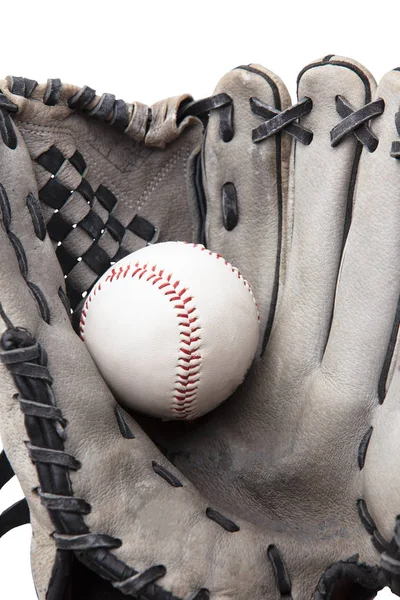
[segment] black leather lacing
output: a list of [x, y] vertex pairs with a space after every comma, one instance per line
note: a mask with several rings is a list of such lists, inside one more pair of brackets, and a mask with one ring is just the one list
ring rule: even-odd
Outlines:
[[54, 106], [58, 104], [60, 100], [62, 91], [62, 83], [60, 79], [56, 78], [54, 79], [49, 79], [48, 81], [46, 90], [43, 99], [44, 104], [51, 106]]
[[[305, 145], [311, 144], [313, 133], [298, 123], [299, 118], [308, 114], [312, 109], [312, 101], [308, 98], [301, 99], [298, 104], [283, 111], [279, 110], [252, 96], [250, 100], [250, 110], [265, 121], [252, 131], [252, 139], [254, 143], [259, 143], [281, 132], [285, 131]], [[232, 98], [227, 93], [221, 93], [207, 98], [182, 104], [178, 113], [178, 123], [188, 116], [195, 116], [201, 119], [206, 124], [211, 112], [218, 111], [220, 139], [227, 144], [234, 138], [234, 127], [233, 116], [234, 106]], [[236, 188], [233, 182], [228, 181], [223, 184], [221, 191], [221, 201], [222, 221], [225, 229], [230, 232], [237, 226], [239, 219], [239, 206]], [[206, 244], [204, 226], [201, 233], [201, 242]], [[200, 202], [201, 210], [205, 202]]]
[[[384, 587], [384, 585], [389, 585], [393, 591], [398, 584], [396, 581], [388, 582], [388, 573], [396, 575], [396, 572], [390, 566], [396, 569], [396, 562], [399, 569], [398, 575], [400, 575], [400, 555], [399, 548], [396, 544], [395, 535], [389, 543], [378, 529], [369, 511], [366, 503], [364, 499], [360, 498], [357, 502], [358, 515], [364, 528], [371, 537], [371, 542], [375, 548], [381, 555], [381, 568], [371, 569], [377, 579], [376, 586]], [[358, 464], [360, 471], [364, 468], [366, 456], [369, 444], [373, 431], [372, 425], [364, 435], [360, 443], [358, 453]], [[356, 567], [353, 564], [349, 573]]]
[[137, 595], [150, 584], [162, 577], [166, 574], [166, 568], [162, 565], [158, 565], [150, 568], [145, 572], [131, 577], [122, 582], [115, 583], [115, 587], [125, 594]]
[[336, 147], [344, 138], [350, 134], [354, 134], [357, 139], [371, 152], [375, 151], [378, 145], [379, 141], [372, 131], [367, 123], [373, 118], [381, 115], [384, 111], [385, 104], [382, 98], [369, 103], [356, 111], [349, 102], [342, 95], [336, 95], [336, 107], [338, 114], [343, 118], [331, 131], [331, 146]]
[[[70, 98], [66, 102], [71, 109], [77, 110], [86, 111], [90, 117], [108, 123], [118, 130], [124, 131], [129, 124], [129, 112], [128, 105], [122, 100], [118, 99], [112, 94], [106, 93], [96, 100], [96, 91], [88, 86], [84, 86]], [[16, 77], [9, 77], [10, 90], [13, 94], [29, 98], [37, 87], [38, 82], [24, 78]], [[43, 103], [50, 106], [56, 106], [60, 101], [63, 90], [63, 85], [60, 79], [48, 79], [46, 89], [43, 98]], [[17, 110], [16, 106], [13, 111]]]
[[152, 461], [152, 465], [154, 472], [165, 480], [170, 486], [175, 487], [182, 487], [183, 485], [181, 481], [172, 473], [167, 469], [155, 461]]
[[[46, 227], [54, 243], [58, 244], [56, 252], [65, 276], [68, 298], [64, 294], [63, 301], [69, 314], [73, 310], [72, 323], [77, 328], [84, 296], [113, 262], [117, 262], [131, 252], [136, 235], [146, 243], [155, 243], [159, 234], [158, 229], [146, 219], [137, 214], [126, 224], [116, 217], [118, 201], [115, 195], [105, 185], [99, 185], [95, 191], [85, 177], [87, 167], [86, 162], [78, 149], [67, 157], [55, 146], [51, 146], [34, 160], [52, 175], [39, 191], [39, 200], [55, 212], [46, 224], [41, 213], [39, 201], [31, 194], [26, 199], [38, 239], [44, 239]], [[72, 110], [86, 111], [88, 115], [98, 120], [105, 121], [119, 129], [125, 129], [129, 121], [128, 105], [111, 94], [105, 94], [99, 99], [92, 88], [85, 86], [66, 101]], [[18, 107], [9, 100], [6, 95], [0, 92], [0, 132], [6, 145], [14, 149], [18, 143], [10, 113], [17, 113]], [[10, 92], [30, 99], [38, 85], [36, 81], [18, 77], [9, 77]], [[49, 79], [43, 99], [43, 104], [54, 105], [60, 101], [63, 88], [60, 79]], [[70, 163], [76, 169], [80, 182], [73, 191], [58, 178], [59, 171]], [[83, 287], [77, 273], [80, 269], [79, 260], [94, 273], [91, 279], [85, 271], [85, 281], [90, 283]], [[32, 292], [44, 311], [45, 306], [39, 289], [33, 284], [29, 284]], [[76, 213], [84, 215], [77, 224], [70, 219], [71, 203], [76, 203]], [[80, 256], [72, 253], [70, 248], [87, 246]], [[18, 254], [19, 263], [23, 267], [23, 247]], [[80, 236], [84, 230], [87, 235], [87, 243], [83, 244]], [[4, 188], [0, 188], [0, 202], [2, 194]], [[75, 238], [81, 240], [77, 244]]]
[[281, 596], [282, 600], [292, 600], [292, 586], [290, 576], [286, 565], [282, 555], [276, 546], [271, 544], [266, 551], [273, 570], [277, 587]]
[[135, 439], [135, 436], [128, 425], [124, 417], [122, 409], [117, 405], [115, 408], [115, 413], [118, 425], [122, 436], [126, 439]]
[[10, 84], [10, 88], [13, 94], [27, 98], [29, 98], [38, 85], [37, 81], [28, 78], [20, 77], [14, 77], [16, 76], [8, 78]]
[[229, 231], [233, 230], [236, 226], [238, 222], [239, 217], [237, 195], [236, 189], [235, 185], [231, 182], [226, 182], [222, 187], [222, 210], [223, 224], [226, 230]]
[[381, 567], [385, 570], [386, 576], [391, 580], [385, 585], [389, 585], [393, 593], [400, 595], [400, 516], [396, 517], [393, 537], [389, 545], [381, 535], [378, 539], [380, 543], [375, 545], [381, 554]]
[[225, 142], [230, 142], [234, 135], [233, 122], [233, 102], [231, 97], [225, 93], [221, 93], [203, 99], [182, 104], [178, 112], [177, 123], [180, 124], [187, 116], [195, 116], [206, 121], [211, 111], [218, 110], [220, 122], [220, 133], [221, 139]]
[[[4, 227], [16, 255], [21, 275], [25, 281], [37, 303], [41, 316], [46, 323], [50, 323], [50, 310], [43, 294], [39, 287], [28, 279], [28, 268], [26, 255], [22, 244], [18, 237], [13, 232], [11, 228], [11, 210], [7, 194], [2, 184], [0, 184], [0, 211]], [[31, 194], [27, 196], [30, 198]]]
[[[91, 505], [83, 499], [73, 496], [69, 475], [69, 471], [80, 469], [80, 463], [64, 450], [63, 446], [67, 424], [60, 411], [55, 405], [51, 389], [52, 379], [47, 366], [47, 357], [40, 344], [24, 329], [11, 327], [2, 335], [0, 358], [11, 373], [20, 392], [14, 396], [25, 415], [27, 431], [34, 443], [26, 443], [31, 458], [36, 465], [41, 487], [34, 490], [40, 498], [42, 504], [48, 511], [56, 530], [52, 536], [58, 549], [64, 551], [71, 551], [77, 554], [82, 562], [112, 582], [114, 587], [125, 594], [140, 594], [143, 599], [152, 598], [174, 600], [174, 595], [154, 587], [154, 582], [165, 575], [166, 569], [161, 565], [151, 567], [140, 574], [136, 571], [124, 565], [125, 578], [119, 580], [114, 573], [123, 564], [110, 554], [107, 568], [104, 552], [121, 547], [122, 541], [105, 534], [94, 534], [89, 531], [83, 520], [83, 516], [91, 512]], [[27, 521], [27, 516], [23, 516], [27, 508], [25, 500], [20, 502], [17, 507], [11, 507], [7, 522], [8, 530]], [[208, 508], [205, 515], [231, 533], [239, 531], [238, 526], [215, 510]], [[182, 487], [182, 483], [164, 467], [153, 461], [153, 470], [174, 487]], [[198, 600], [209, 600], [210, 592], [203, 588], [194, 598]], [[3, 468], [3, 476], [7, 479], [7, 469]], [[13, 475], [11, 467], [8, 468], [9, 476]], [[7, 461], [4, 454], [3, 462]], [[2, 316], [4, 311], [0, 309]]]
[[[357, 504], [359, 516], [362, 524], [371, 537], [371, 542], [381, 555], [381, 567], [391, 579], [387, 584], [395, 594], [400, 594], [400, 551], [399, 518], [396, 519], [394, 530], [394, 534], [391, 540], [387, 541], [377, 528], [364, 499], [359, 499]], [[380, 406], [384, 403], [387, 393], [387, 383], [396, 345], [399, 330], [400, 318], [400, 299], [399, 299], [394, 317], [391, 335], [389, 341], [378, 384], [378, 397]], [[363, 469], [371, 437], [373, 433], [373, 428], [371, 425], [364, 435], [359, 445], [358, 458], [359, 469]], [[399, 112], [396, 116], [396, 124], [400, 129], [399, 117]]]
[[[311, 64], [302, 70], [298, 78], [298, 86], [303, 75], [311, 69], [319, 68], [322, 64], [348, 70], [356, 75], [364, 88], [364, 100], [365, 106], [356, 111], [343, 96], [336, 96], [336, 109], [342, 120], [331, 132], [331, 141], [333, 148], [337, 145], [347, 136], [354, 135], [359, 142], [356, 146], [349, 187], [348, 203], [343, 245], [345, 244], [351, 220], [354, 193], [360, 156], [364, 145], [371, 151], [375, 150], [378, 144], [378, 140], [370, 128], [368, 121], [382, 114], [384, 110], [384, 103], [382, 99], [371, 103], [371, 83], [364, 71], [352, 63], [342, 60], [335, 59], [333, 55], [328, 55], [322, 61]], [[340, 590], [334, 589], [338, 580], [346, 580], [350, 584], [356, 586], [350, 590], [356, 598], [372, 597], [372, 593], [387, 585], [394, 591], [400, 588], [394, 579], [390, 581], [382, 568], [360, 564], [358, 555], [338, 562], [329, 566], [321, 577], [314, 596], [314, 600], [326, 600], [334, 596], [340, 598]], [[393, 550], [393, 544], [385, 540], [378, 530], [369, 513], [365, 500], [359, 499], [356, 507], [362, 524], [371, 537], [371, 541], [380, 553]], [[364, 467], [366, 455], [373, 428], [369, 428], [365, 433], [359, 445], [357, 456], [360, 470]], [[385, 386], [393, 349], [390, 343], [386, 361], [387, 370], [384, 366], [379, 386], [380, 396], [382, 403], [386, 392]], [[398, 319], [397, 326], [393, 339], [395, 340], [398, 332]], [[400, 128], [397, 129], [400, 136]]]
[[[222, 141], [226, 143], [230, 142], [234, 136], [233, 111], [233, 100], [227, 93], [221, 93], [198, 101], [193, 101], [182, 104], [178, 112], [177, 122], [179, 123], [189, 116], [195, 116], [201, 119], [206, 126], [211, 111], [218, 111], [219, 127], [219, 134]], [[223, 225], [227, 231], [233, 230], [237, 226], [239, 215], [237, 197], [235, 185], [231, 182], [226, 182], [222, 187], [222, 207]], [[195, 183], [201, 216], [202, 228], [200, 234], [200, 242], [206, 245], [205, 229], [206, 209], [205, 197], [202, 182], [201, 162], [200, 155], [196, 165], [196, 172]]]
[[[56, 254], [64, 274], [69, 303], [73, 311], [73, 322], [76, 329], [79, 322], [84, 292], [88, 292], [98, 279], [111, 265], [129, 254], [139, 239], [148, 244], [156, 242], [160, 231], [148, 220], [137, 214], [124, 223], [118, 216], [118, 199], [109, 188], [101, 184], [94, 190], [86, 177], [87, 165], [83, 155], [77, 150], [70, 156], [66, 156], [54, 145], [36, 157], [36, 162], [51, 175], [39, 192], [39, 198], [42, 203], [54, 210], [46, 225], [47, 231], [55, 246]], [[63, 168], [74, 168], [79, 183], [73, 191], [58, 178], [58, 173]], [[32, 216], [36, 234], [39, 238], [44, 234], [38, 204], [30, 200], [28, 206]], [[77, 223], [71, 217], [71, 202], [75, 203], [75, 212], [82, 216]], [[85, 266], [84, 284], [77, 275], [82, 266], [80, 260]], [[80, 255], [74, 250], [75, 246], [81, 249]], [[88, 277], [87, 268], [91, 270], [92, 276]], [[86, 239], [81, 240], [83, 231]]]
[[[28, 505], [26, 499], [24, 498], [8, 508], [0, 514], [0, 538], [14, 528], [30, 523], [30, 517]], [[4, 451], [0, 452], [0, 491], [14, 476], [14, 472]]]
[[45, 239], [47, 231], [41, 208], [39, 201], [33, 193], [29, 193], [26, 200], [28, 209], [30, 213], [35, 232], [36, 237], [42, 241]]
[[377, 527], [371, 515], [368, 510], [365, 500], [359, 499], [357, 502], [358, 513], [362, 524], [371, 537], [371, 542], [379, 553], [392, 556], [396, 554], [398, 550], [394, 536], [389, 542], [388, 542], [380, 532]]
[[230, 519], [226, 517], [216, 510], [210, 507], [206, 508], [206, 516], [211, 520], [215, 522], [228, 532], [233, 533], [237, 532], [241, 529], [237, 524]]
[[400, 516], [397, 516], [394, 531], [394, 538], [393, 540], [395, 547], [391, 552], [383, 552], [381, 559], [381, 566], [385, 569], [390, 573], [398, 578], [400, 575]]
[[[382, 570], [377, 567], [372, 567], [359, 562], [359, 555], [357, 554], [345, 560], [337, 562], [328, 567], [320, 579], [314, 595], [313, 600], [326, 600], [331, 598], [336, 586], [339, 581], [347, 580], [349, 582], [355, 582], [357, 587], [351, 598], [371, 598], [371, 590], [377, 592], [388, 584]], [[350, 597], [346, 594], [346, 598]], [[339, 598], [341, 596], [334, 596]]]
[[[76, 471], [80, 469], [81, 465], [75, 458], [64, 451], [57, 450], [34, 446], [28, 442], [27, 445], [28, 452], [31, 459], [34, 464], [41, 463], [39, 464], [55, 465], [66, 468], [71, 471]], [[33, 372], [30, 376], [35, 377], [36, 376]]]
[[8, 459], [4, 451], [0, 452], [0, 489], [14, 477], [14, 472]]
[[[143, 600], [180, 600], [154, 583], [166, 574], [164, 565], [153, 566], [141, 573], [128, 566], [110, 552], [122, 545], [122, 541], [107, 534], [90, 532], [83, 517], [91, 512], [91, 506], [86, 500], [74, 496], [69, 473], [81, 469], [81, 463], [64, 448], [68, 423], [56, 405], [52, 389], [53, 380], [48, 367], [47, 354], [43, 348], [26, 329], [14, 326], [0, 303], [0, 315], [7, 328], [0, 339], [0, 359], [12, 375], [18, 392], [13, 396], [24, 414], [25, 426], [30, 440], [26, 444], [27, 451], [36, 468], [40, 486], [34, 490], [47, 510], [54, 527], [53, 538], [58, 550], [62, 552], [73, 552], [80, 562], [105, 579], [124, 594], [139, 594]], [[12, 213], [6, 190], [0, 186], [0, 217], [15, 253], [24, 279], [30, 290], [32, 284], [27, 280], [28, 262], [21, 240], [11, 231]], [[28, 521], [29, 512], [25, 499], [0, 516], [0, 534]], [[207, 508], [204, 515], [231, 533], [239, 531], [239, 526], [217, 511]], [[155, 473], [173, 487], [178, 488], [183, 485], [177, 477], [163, 466], [153, 461], [152, 465]], [[31, 199], [30, 210], [34, 232], [40, 240], [42, 233], [41, 223], [40, 205]], [[128, 440], [135, 438], [124, 417], [122, 409], [115, 407], [116, 420], [122, 436]], [[0, 456], [0, 482], [3, 486], [14, 474], [4, 452]], [[45, 296], [36, 285], [41, 301], [37, 303], [43, 319], [50, 313]], [[208, 600], [210, 593], [203, 587], [196, 595], [194, 600]], [[59, 291], [59, 297], [65, 306], [65, 301]], [[45, 306], [45, 311], [41, 306], [42, 302]]]
[[208, 589], [203, 588], [194, 596], [193, 600], [209, 600], [211, 597], [210, 593]]
[[[388, 542], [378, 529], [369, 511], [365, 500], [361, 498], [357, 502], [358, 515], [364, 528], [371, 537], [371, 543], [381, 555], [381, 563], [379, 568], [371, 569], [376, 579], [376, 586], [384, 587], [386, 584], [396, 593], [400, 592], [400, 536], [396, 535], [396, 529], [398, 532], [398, 523], [396, 523], [395, 532], [393, 538]], [[372, 425], [364, 435], [360, 443], [358, 453], [358, 464], [360, 471], [364, 468], [366, 456], [369, 444], [373, 431]]]
[[12, 530], [25, 524], [29, 524], [30, 520], [30, 516], [29, 509], [26, 499], [22, 499], [4, 511], [0, 516], [0, 538], [7, 533]]
[[17, 138], [10, 114], [8, 113], [17, 113], [18, 107], [8, 99], [6, 95], [0, 90], [0, 131], [4, 144], [9, 148], [14, 150], [17, 146]]
[[250, 100], [250, 106], [253, 113], [265, 119], [266, 121], [252, 131], [252, 138], [255, 143], [259, 143], [280, 132], [284, 131], [300, 142], [305, 145], [309, 145], [313, 138], [313, 133], [295, 121], [311, 112], [313, 105], [311, 98], [304, 98], [295, 105], [285, 110], [280, 111], [256, 98], [252, 97]]
[[[253, 142], [258, 143], [284, 130], [302, 143], [307, 145], [311, 143], [313, 137], [313, 133], [296, 122], [299, 118], [308, 114], [312, 109], [312, 102], [310, 98], [304, 98], [295, 105], [283, 111], [281, 111], [252, 96], [250, 100], [250, 108], [253, 113], [262, 118], [266, 121], [252, 131]], [[188, 116], [196, 116], [206, 121], [211, 111], [218, 110], [220, 121], [220, 138], [225, 142], [230, 142], [234, 135], [233, 118], [233, 100], [228, 94], [222, 93], [198, 101], [194, 101], [182, 106], [181, 110], [178, 114], [178, 123]]]
[[[46, 508], [55, 527], [53, 537], [58, 550], [75, 552], [82, 561], [111, 582], [119, 589], [125, 593], [131, 594], [140, 592], [143, 598], [163, 598], [173, 600], [173, 596], [166, 592], [163, 596], [161, 588], [155, 589], [154, 582], [165, 574], [165, 567], [152, 567], [141, 574], [125, 565], [109, 553], [107, 558], [106, 552], [121, 546], [122, 541], [105, 534], [91, 533], [82, 518], [91, 511], [90, 504], [83, 499], [74, 497], [68, 471], [80, 469], [80, 463], [64, 450], [65, 430], [67, 423], [55, 405], [52, 390], [52, 378], [48, 369], [47, 356], [42, 347], [24, 328], [14, 328], [1, 307], [0, 312], [9, 327], [2, 336], [0, 358], [12, 375], [19, 392], [15, 397], [25, 415], [25, 425], [31, 441], [27, 445], [30, 456], [37, 468], [40, 486], [36, 491], [42, 503]], [[122, 572], [124, 577], [118, 576]]]
[[398, 552], [396, 556], [391, 556], [385, 552], [381, 556], [381, 566], [387, 571], [396, 577], [400, 577], [400, 552]]
[[[400, 140], [396, 140], [392, 142], [391, 151], [391, 157], [392, 157], [396, 159], [400, 159]], [[397, 133], [400, 138], [400, 111], [396, 113], [395, 118], [395, 125], [397, 132]]]
[[364, 435], [361, 441], [359, 446], [358, 457], [358, 461], [359, 469], [361, 470], [364, 468], [366, 455], [371, 436], [373, 431], [373, 427], [371, 426]]
[[[80, 463], [75, 457], [65, 451], [64, 444], [68, 424], [55, 402], [52, 387], [53, 380], [48, 368], [47, 353], [26, 329], [14, 326], [0, 303], [0, 315], [7, 328], [0, 339], [0, 359], [11, 374], [18, 392], [14, 396], [24, 414], [25, 425], [29, 440], [27, 450], [36, 467], [40, 486], [36, 491], [47, 510], [55, 530], [53, 535], [57, 548], [62, 551], [72, 551], [82, 563], [113, 584], [127, 585], [127, 591], [132, 578], [138, 576], [139, 572], [129, 567], [113, 555], [110, 550], [121, 546], [122, 541], [108, 535], [90, 532], [83, 518], [92, 509], [85, 500], [74, 496], [69, 473], [80, 469]], [[33, 285], [28, 280], [28, 262], [21, 240], [11, 231], [12, 213], [6, 190], [0, 185], [0, 216], [2, 224], [16, 255], [22, 276], [31, 291]], [[153, 583], [160, 577], [160, 570], [146, 570], [135, 584], [144, 600], [178, 600], [170, 593]], [[28, 512], [25, 500], [21, 501], [0, 517], [0, 530], [6, 531], [28, 521]], [[3, 486], [14, 474], [3, 452], [0, 464], [0, 475]], [[38, 295], [33, 294], [37, 302], [43, 320], [51, 313], [44, 295], [36, 285]], [[41, 232], [32, 222], [37, 235]]]
[[91, 507], [85, 500], [69, 496], [58, 495], [44, 492], [39, 488], [35, 491], [39, 496], [42, 504], [47, 510], [69, 512], [85, 515], [90, 514], [91, 510]]

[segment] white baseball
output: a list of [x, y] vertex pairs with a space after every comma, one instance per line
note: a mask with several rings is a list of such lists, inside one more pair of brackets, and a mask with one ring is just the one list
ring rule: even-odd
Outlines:
[[80, 328], [81, 335], [100, 372], [120, 403], [130, 408], [165, 419], [194, 419], [210, 411], [230, 396], [242, 381], [255, 356], [260, 334], [258, 308], [250, 286], [237, 269], [220, 256], [200, 245], [181, 242], [167, 242], [148, 246], [129, 255], [114, 265], [103, 275], [87, 297], [82, 313]]

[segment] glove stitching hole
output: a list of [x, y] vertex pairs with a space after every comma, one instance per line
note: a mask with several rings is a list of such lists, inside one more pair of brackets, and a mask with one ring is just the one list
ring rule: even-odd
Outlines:
[[183, 485], [177, 477], [164, 467], [155, 461], [152, 461], [152, 467], [155, 473], [164, 479], [167, 483], [173, 487], [183, 487]]
[[12, 213], [7, 193], [3, 185], [0, 183], [0, 204], [2, 221], [10, 242], [14, 250], [18, 263], [20, 272], [28, 287], [32, 295], [35, 300], [41, 316], [44, 321], [49, 324], [51, 319], [49, 306], [43, 293], [39, 287], [28, 279], [28, 266], [26, 254], [20, 239], [10, 230], [11, 224]]
[[235, 523], [231, 520], [226, 517], [216, 510], [210, 507], [206, 508], [206, 514], [207, 518], [213, 521], [219, 525], [228, 532], [233, 533], [240, 531], [240, 527]]

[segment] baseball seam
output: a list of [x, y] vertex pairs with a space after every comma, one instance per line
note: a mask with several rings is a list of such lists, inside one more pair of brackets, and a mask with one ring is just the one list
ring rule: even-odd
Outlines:
[[200, 348], [200, 327], [197, 322], [199, 318], [193, 314], [196, 309], [193, 303], [193, 298], [186, 287], [179, 289], [180, 281], [172, 279], [172, 274], [164, 275], [164, 269], [157, 270], [156, 264], [149, 268], [147, 264], [141, 266], [138, 262], [133, 265], [129, 264], [122, 266], [117, 270], [113, 268], [103, 283], [97, 284], [88, 297], [82, 310], [80, 324], [80, 337], [84, 342], [84, 333], [88, 307], [95, 296], [99, 293], [106, 282], [111, 283], [129, 275], [141, 279], [145, 276], [145, 281], [155, 285], [171, 303], [176, 312], [180, 333], [180, 339], [178, 363], [176, 369], [176, 378], [174, 385], [171, 410], [181, 419], [194, 417], [201, 364], [201, 357], [198, 352]]
[[218, 260], [222, 259], [225, 263], [225, 265], [231, 269], [232, 273], [236, 274], [238, 279], [242, 281], [244, 285], [248, 290], [251, 296], [254, 303], [256, 309], [258, 322], [260, 322], [260, 317], [258, 304], [256, 300], [251, 287], [247, 280], [243, 277], [239, 270], [226, 260], [225, 260], [223, 256], [217, 253], [212, 252], [205, 247], [200, 244], [192, 244], [185, 242], [185, 243], [204, 252], [204, 251], [208, 252], [209, 256], [212, 256]]
[[[147, 263], [141, 266], [137, 261], [135, 264], [129, 263], [116, 269], [112, 268], [110, 273], [103, 282], [98, 283], [89, 294], [82, 309], [80, 323], [80, 336], [83, 342], [88, 308], [105, 283], [111, 283], [129, 275], [141, 279], [145, 276], [145, 281], [155, 285], [172, 304], [178, 319], [180, 335], [179, 355], [173, 392], [171, 409], [178, 419], [184, 419], [195, 418], [197, 393], [199, 386], [202, 361], [200, 353], [201, 328], [198, 322], [198, 317], [193, 314], [196, 310], [193, 298], [186, 286], [179, 289], [180, 281], [172, 279], [172, 272], [165, 276], [164, 269], [157, 270], [157, 264], [149, 267]], [[243, 283], [251, 295], [256, 308], [258, 321], [260, 321], [258, 306], [250, 286], [238, 270], [234, 267], [219, 254], [213, 253], [200, 244], [187, 244], [207, 253], [218, 260], [223, 259], [226, 265]]]

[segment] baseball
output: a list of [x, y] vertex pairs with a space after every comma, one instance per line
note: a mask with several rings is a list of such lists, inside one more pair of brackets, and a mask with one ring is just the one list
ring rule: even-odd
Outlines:
[[87, 297], [81, 315], [80, 334], [100, 372], [121, 405], [164, 419], [179, 419], [192, 420], [212, 410], [229, 397], [243, 380], [255, 356], [260, 334], [258, 309], [252, 290], [239, 271], [221, 256], [210, 251], [201, 245], [182, 242], [167, 242], [148, 246], [127, 256], [112, 266], [100, 279]]

